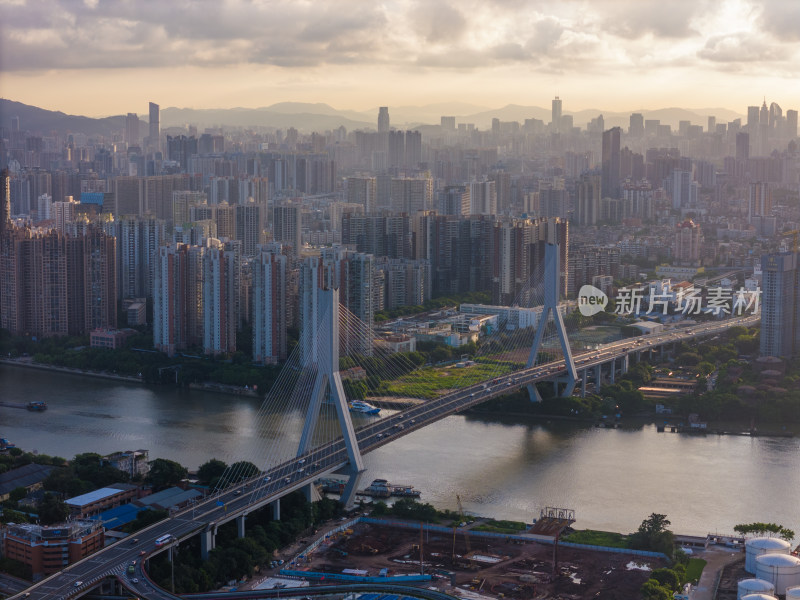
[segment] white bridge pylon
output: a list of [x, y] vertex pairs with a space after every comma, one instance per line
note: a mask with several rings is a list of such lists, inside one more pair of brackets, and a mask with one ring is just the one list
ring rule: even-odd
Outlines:
[[[567, 397], [572, 395], [577, 379], [577, 373], [574, 363], [562, 316], [558, 308], [559, 292], [559, 248], [558, 244], [546, 243], [545, 249], [544, 298], [544, 306], [536, 330], [526, 367], [530, 368], [534, 366], [541, 346], [543, 335], [549, 315], [552, 313], [557, 334], [563, 354], [567, 371], [565, 380], [566, 386], [561, 396]], [[535, 384], [528, 385], [528, 390], [531, 401], [542, 401]], [[557, 396], [559, 379], [555, 382]]]
[[315, 370], [314, 384], [298, 449], [298, 457], [304, 454], [310, 449], [323, 401], [330, 390], [330, 401], [334, 404], [344, 440], [351, 469], [355, 474], [364, 470], [363, 462], [351, 418], [339, 370], [339, 352], [340, 336], [339, 313], [339, 289], [328, 288], [317, 291], [316, 323], [309, 341], [313, 345], [303, 368]]

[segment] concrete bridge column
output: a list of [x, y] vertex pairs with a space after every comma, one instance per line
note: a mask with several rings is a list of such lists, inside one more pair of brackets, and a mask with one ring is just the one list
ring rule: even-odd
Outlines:
[[275, 521], [279, 521], [281, 517], [281, 504], [280, 497], [269, 504], [271, 511], [271, 519]]
[[628, 354], [625, 354], [622, 359], [621, 373], [625, 374], [629, 371], [629, 366], [630, 358]]
[[610, 360], [610, 382], [612, 385], [615, 383], [616, 371], [616, 360], [615, 358]]
[[581, 397], [584, 398], [586, 397], [586, 389], [588, 374], [588, 370], [584, 369], [582, 373], [582, 378], [581, 376], [582, 381], [581, 384]]
[[208, 560], [209, 552], [214, 549], [215, 543], [216, 529], [209, 529], [201, 533], [201, 559], [204, 561]]
[[242, 515], [236, 518], [237, 530], [237, 538], [245, 538], [245, 527], [246, 515]]
[[597, 364], [596, 367], [595, 381], [596, 389], [599, 390], [599, 389], [602, 384], [602, 364]]

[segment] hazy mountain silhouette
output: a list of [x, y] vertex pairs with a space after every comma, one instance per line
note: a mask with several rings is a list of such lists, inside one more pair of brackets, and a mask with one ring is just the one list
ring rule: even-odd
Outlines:
[[[338, 110], [325, 103], [281, 102], [267, 107], [218, 109], [164, 108], [161, 112], [161, 125], [164, 129], [174, 127], [183, 128], [190, 124], [197, 126], [201, 132], [206, 127], [255, 127], [282, 128], [295, 127], [303, 132], [331, 130], [343, 126], [349, 131], [357, 129], [376, 129], [378, 108], [368, 111]], [[442, 115], [456, 116], [456, 123], [473, 123], [477, 128], [488, 129], [494, 117], [504, 121], [517, 121], [523, 124], [526, 119], [535, 118], [548, 123], [551, 117], [551, 109], [533, 106], [509, 105], [496, 109], [486, 109], [466, 103], [453, 102], [414, 106], [389, 107], [392, 126], [399, 128], [421, 127], [426, 129], [438, 126]], [[80, 132], [92, 136], [98, 135], [107, 136], [124, 131], [124, 115], [101, 118], [91, 118], [47, 110], [6, 99], [0, 99], [0, 126], [10, 129], [12, 117], [19, 115], [22, 129], [46, 135], [50, 132]], [[715, 116], [721, 124], [743, 116], [729, 109], [719, 108], [685, 109], [679, 107], [650, 110], [645, 109], [619, 112], [590, 109], [572, 113], [575, 126], [583, 128], [588, 121], [603, 113], [605, 129], [618, 125], [627, 130], [631, 112], [641, 112], [645, 119], [656, 119], [675, 128], [682, 119], [705, 128], [709, 114]], [[146, 115], [140, 115], [142, 127], [146, 126]]]

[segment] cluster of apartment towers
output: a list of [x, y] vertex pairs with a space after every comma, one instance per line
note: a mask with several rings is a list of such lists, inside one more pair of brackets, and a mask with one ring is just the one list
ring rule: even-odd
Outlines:
[[[14, 332], [41, 336], [75, 334], [117, 326], [119, 301], [141, 300], [136, 307], [151, 303], [155, 347], [169, 353], [200, 346], [211, 355], [236, 351], [236, 331], [247, 322], [253, 326], [253, 358], [270, 363], [286, 357], [287, 327], [301, 327], [311, 307], [313, 286], [338, 286], [344, 306], [370, 326], [377, 310], [424, 302], [434, 294], [491, 291], [493, 304], [527, 303], [527, 283], [541, 265], [545, 241], [561, 244], [562, 294], [582, 283], [570, 276], [567, 195], [562, 186], [539, 184], [537, 192], [520, 194], [498, 163], [498, 146], [481, 142], [476, 149], [455, 148], [447, 161], [435, 161], [436, 181], [469, 180], [469, 184], [437, 186], [424, 164], [421, 132], [392, 130], [387, 106], [379, 109], [377, 131], [355, 131], [355, 144], [339, 144], [347, 138], [344, 129], [303, 137], [292, 127], [268, 141], [239, 144], [227, 154], [222, 130], [168, 134], [160, 130], [158, 105], [150, 103], [148, 135], [142, 140], [136, 114], [126, 116], [122, 140], [93, 144], [81, 134], [69, 135], [60, 149], [48, 148], [48, 140], [22, 131], [18, 118], [2, 141], [10, 170], [3, 175], [2, 254], [0, 258], [0, 325]], [[580, 225], [652, 217], [653, 197], [627, 182], [645, 178], [644, 156], [620, 148], [621, 127], [605, 130], [602, 115], [586, 127], [603, 136], [600, 173], [580, 177], [572, 221]], [[735, 171], [751, 150], [797, 134], [797, 112], [764, 105], [749, 108], [746, 128], [737, 121], [718, 125], [709, 117], [709, 132], [722, 128], [736, 137]], [[697, 201], [697, 181], [668, 153], [646, 162], [663, 169], [674, 210], [692, 209]], [[577, 130], [556, 97], [549, 126], [534, 118], [522, 124], [494, 121], [481, 140], [499, 141], [514, 128], [565, 136]], [[628, 136], [669, 135], [669, 126], [631, 114]], [[441, 131], [477, 136], [476, 128], [442, 116]], [[331, 226], [327, 231], [309, 228], [309, 215], [323, 206]], [[692, 226], [689, 237], [685, 261], [696, 260], [699, 231]], [[588, 170], [588, 158], [567, 152], [568, 170]], [[688, 122], [679, 123], [680, 134], [689, 138], [703, 129]], [[372, 172], [337, 179], [337, 166]], [[139, 324], [142, 314], [127, 311], [127, 324]], [[63, 167], [45, 171], [43, 163]]]

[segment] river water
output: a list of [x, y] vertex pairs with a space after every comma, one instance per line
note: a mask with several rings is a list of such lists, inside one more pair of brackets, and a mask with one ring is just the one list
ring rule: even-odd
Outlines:
[[[800, 531], [800, 439], [657, 433], [654, 424], [635, 423], [618, 429], [601, 429], [570, 422], [470, 415], [453, 416], [408, 435], [365, 456], [364, 485], [378, 476], [422, 490], [422, 499], [440, 508], [456, 509], [456, 495], [460, 495], [465, 511], [476, 514], [530, 522], [545, 505], [575, 509], [578, 527], [630, 532], [654, 511], [668, 516], [675, 532], [688, 534], [731, 533], [734, 524], [754, 521], [775, 522]], [[80, 452], [108, 453], [119, 450], [149, 449], [151, 458], [164, 457], [194, 469], [213, 456], [229, 463], [242, 458], [264, 466], [264, 448], [275, 440], [289, 448], [296, 447], [299, 429], [303, 415], [293, 414], [280, 430], [257, 420], [259, 401], [251, 398], [135, 385], [11, 366], [0, 365], [0, 399], [7, 402], [48, 401], [49, 409], [41, 414], [0, 406], [0, 434], [24, 449], [70, 458]]]

